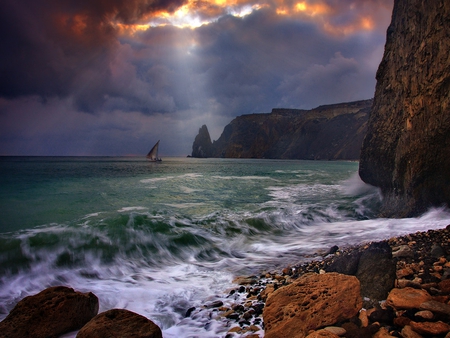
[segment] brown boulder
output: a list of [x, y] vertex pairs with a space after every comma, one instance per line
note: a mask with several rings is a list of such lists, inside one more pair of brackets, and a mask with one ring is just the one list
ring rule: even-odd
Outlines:
[[431, 300], [431, 296], [424, 290], [415, 289], [410, 287], [407, 287], [402, 289], [396, 288], [392, 289], [388, 296], [386, 300], [386, 305], [398, 310], [401, 309], [418, 309], [422, 303], [426, 302]]
[[301, 277], [293, 283], [277, 290], [269, 296], [263, 314], [265, 326], [265, 338], [271, 338], [286, 337], [303, 338], [311, 331], [356, 316], [362, 305], [362, 299], [360, 293], [360, 284], [356, 277], [333, 273], [325, 274], [307, 274]]
[[99, 304], [98, 299], [93, 293], [83, 293], [77, 292], [70, 288], [62, 286], [58, 286], [49, 288], [35, 295], [26, 297], [17, 303], [17, 304], [9, 314], [0, 324], [0, 331], [4, 337], [29, 337], [38, 338], [43, 337], [47, 338], [52, 337], [57, 337], [65, 333], [79, 329], [98, 313]]
[[79, 338], [157, 338], [162, 338], [162, 333], [159, 327], [149, 319], [136, 313], [123, 309], [113, 309], [99, 314], [95, 317], [79, 331], [76, 337]]

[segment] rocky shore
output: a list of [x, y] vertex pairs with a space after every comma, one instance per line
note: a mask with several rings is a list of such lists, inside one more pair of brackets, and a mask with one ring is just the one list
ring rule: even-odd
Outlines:
[[[357, 247], [343, 248], [334, 247], [322, 254], [324, 259], [312, 261], [306, 264], [286, 267], [281, 271], [265, 273], [260, 276], [238, 278], [236, 282], [243, 285], [230, 292], [230, 297], [237, 293], [244, 293], [246, 300], [231, 307], [217, 307], [216, 319], [221, 320], [225, 318], [234, 322], [225, 337], [246, 337], [251, 338], [264, 337], [277, 337], [281, 334], [291, 337], [356, 337], [398, 337], [409, 338], [432, 337], [450, 337], [450, 226], [444, 229], [420, 232], [375, 243], [367, 243]], [[355, 289], [361, 297], [360, 301], [351, 298], [355, 296]], [[314, 322], [315, 317], [320, 317], [321, 322]], [[304, 293], [301, 301], [297, 296]], [[350, 276], [356, 277], [349, 281]]]
[[[240, 337], [252, 338], [263, 337], [348, 337], [372, 337], [376, 338], [391, 337], [416, 338], [424, 337], [449, 338], [450, 332], [450, 225], [444, 229], [416, 233], [379, 242], [367, 243], [356, 247], [344, 248], [333, 247], [321, 254], [322, 259], [312, 259], [309, 263], [285, 267], [279, 271], [266, 272], [258, 276], [239, 277], [235, 281], [237, 287], [230, 290], [226, 296], [208, 302], [200, 307], [186, 309], [186, 319], [207, 318], [205, 329], [217, 323], [228, 330], [223, 336], [227, 338]], [[98, 314], [98, 298], [91, 293], [83, 294], [66, 287], [52, 287], [34, 296], [24, 298], [0, 324], [0, 337], [57, 337], [67, 332], [79, 330], [77, 337], [162, 337], [161, 330], [152, 322], [144, 317], [126, 310], [114, 309]]]

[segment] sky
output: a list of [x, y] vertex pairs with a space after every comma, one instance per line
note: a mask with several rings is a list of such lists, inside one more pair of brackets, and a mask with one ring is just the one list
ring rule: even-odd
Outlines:
[[0, 6], [0, 155], [61, 156], [101, 156], [144, 155], [160, 139], [160, 156], [185, 156], [191, 153], [194, 139], [202, 125], [206, 124], [213, 140], [218, 139], [226, 125], [238, 115], [269, 112], [274, 108], [310, 109], [321, 105], [372, 98], [375, 90], [375, 74], [383, 54], [387, 27], [391, 19], [393, 0], [69, 0], [1, 0]]

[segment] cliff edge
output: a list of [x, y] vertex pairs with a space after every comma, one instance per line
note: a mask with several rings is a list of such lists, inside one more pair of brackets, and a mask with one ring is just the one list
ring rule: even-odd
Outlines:
[[384, 55], [376, 75], [377, 81], [374, 102], [361, 152], [359, 173], [363, 181], [381, 188], [384, 197], [383, 215], [393, 217], [417, 216], [431, 206], [450, 205], [450, 5], [449, 0], [439, 0], [428, 2], [420, 0], [395, 0], [391, 24], [388, 29]]

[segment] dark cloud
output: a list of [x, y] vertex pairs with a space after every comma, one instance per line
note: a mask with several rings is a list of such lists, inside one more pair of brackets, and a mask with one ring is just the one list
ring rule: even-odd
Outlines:
[[116, 55], [119, 44], [117, 40], [118, 31], [114, 24], [120, 22], [129, 23], [136, 22], [155, 11], [164, 9], [170, 11], [182, 4], [181, 0], [152, 1], [138, 0], [131, 1], [123, 0], [104, 1], [98, 0], [53, 0], [43, 1], [25, 0], [21, 1], [5, 0], [0, 3], [0, 43], [2, 47], [0, 53], [0, 97], [12, 98], [29, 95], [38, 95], [45, 99], [55, 96], [64, 97], [74, 94], [75, 102], [79, 109], [91, 111], [100, 106], [104, 101], [104, 95], [115, 97], [122, 95], [123, 86], [114, 82], [110, 67]]
[[[71, 0], [21, 1], [5, 0], [0, 3], [0, 124], [0, 154], [107, 155], [146, 153], [148, 143], [161, 138], [166, 154], [180, 155], [189, 153], [192, 142], [200, 126], [206, 122], [214, 140], [218, 138], [225, 125], [239, 114], [267, 112], [276, 107], [310, 108], [323, 104], [370, 98], [374, 91], [376, 70], [382, 55], [386, 29], [389, 22], [392, 0], [340, 1], [326, 0], [309, 1], [303, 12], [295, 9], [297, 2], [268, 2], [248, 15], [241, 17], [230, 15], [243, 4], [252, 5], [249, 0], [237, 1], [227, 7], [205, 1], [188, 1], [194, 17], [217, 19], [206, 25], [196, 28], [181, 28], [170, 25], [140, 29], [133, 25], [151, 22], [160, 11], [174, 12], [184, 0], [151, 1], [143, 0], [121, 1], [85, 0], [79, 1]], [[161, 15], [158, 20], [169, 21]]]

